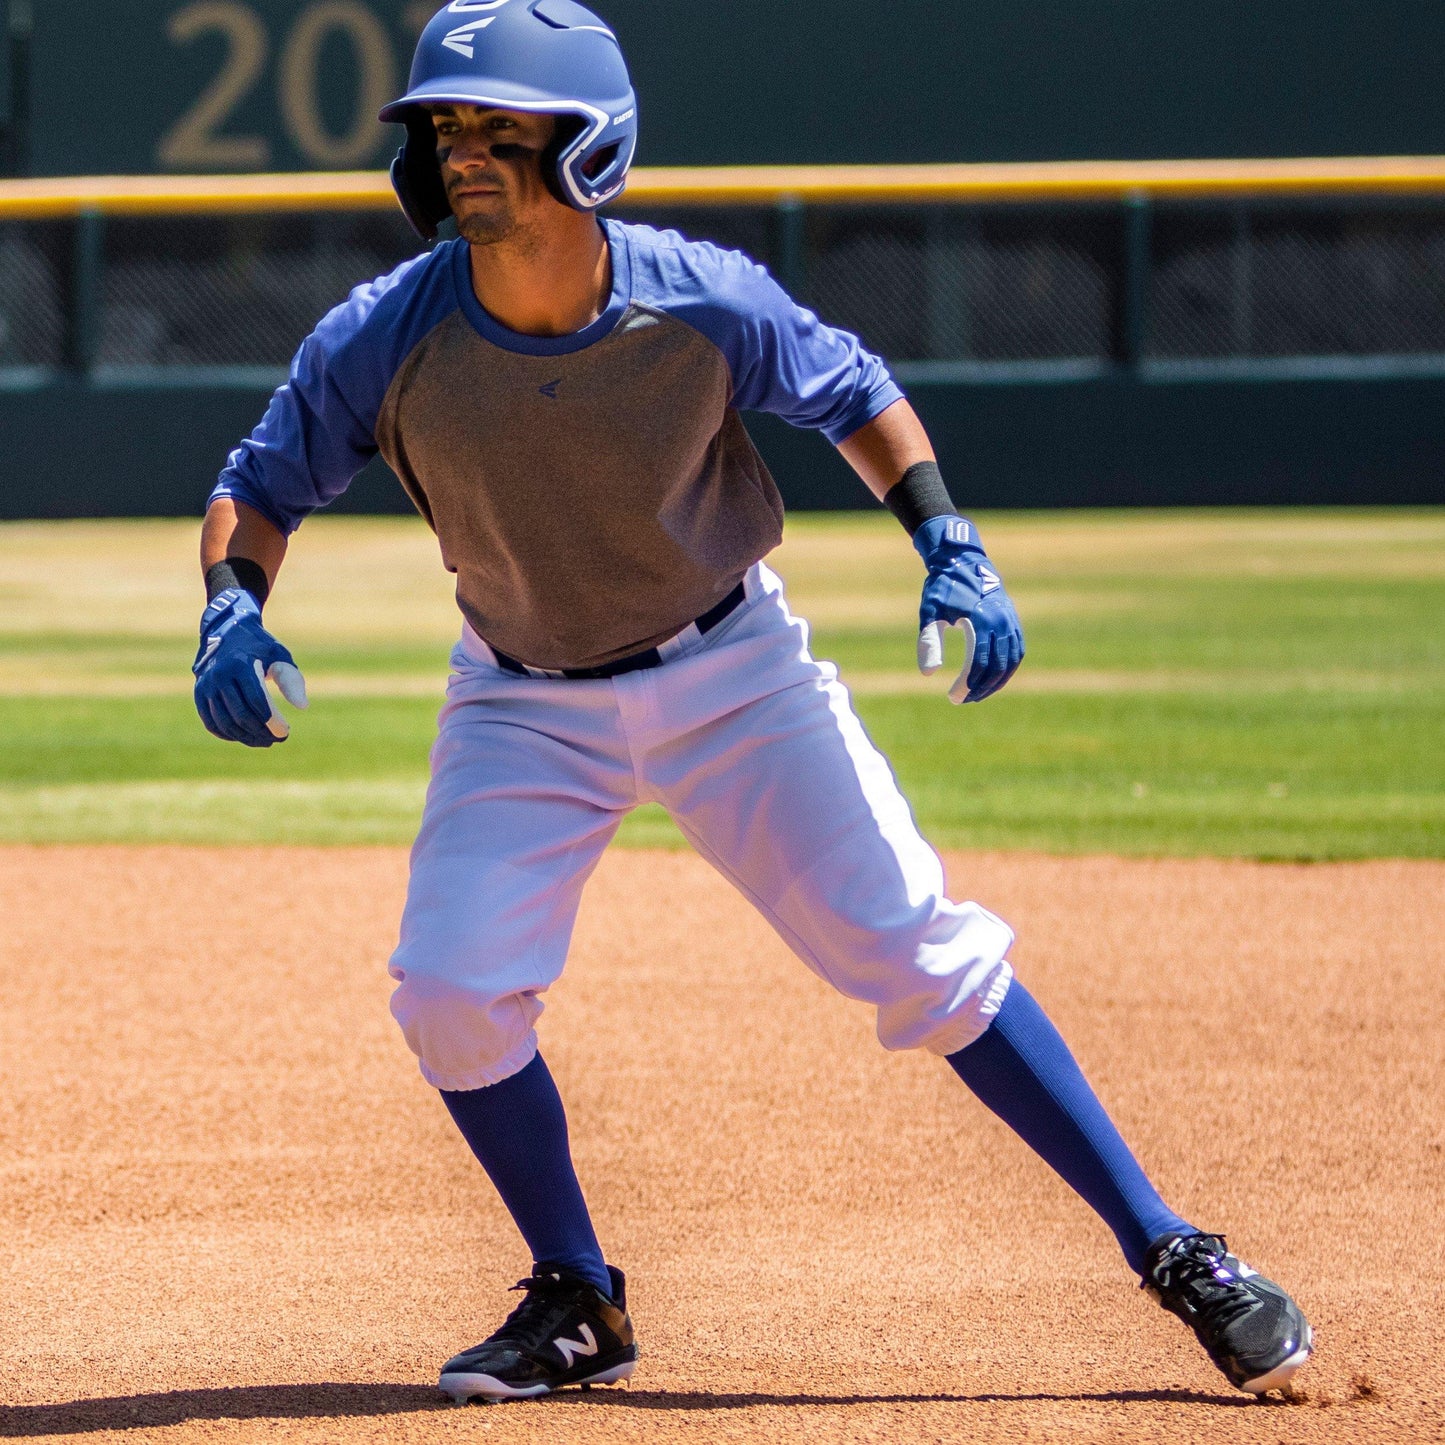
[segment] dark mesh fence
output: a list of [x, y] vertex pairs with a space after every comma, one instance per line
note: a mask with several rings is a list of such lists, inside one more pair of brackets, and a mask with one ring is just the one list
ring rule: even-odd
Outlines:
[[1409, 353], [1445, 351], [1445, 211], [1426, 215], [1319, 217], [1262, 217], [1251, 229], [1253, 300], [1250, 340], [1258, 355]]
[[1101, 356], [1108, 354], [1117, 222], [1083, 209], [1072, 213], [1038, 209], [1001, 212], [942, 208], [821, 210], [809, 219], [805, 293], [811, 305], [832, 322], [860, 333], [878, 350], [899, 360], [1037, 360]]
[[1154, 216], [1149, 352], [1160, 357], [1262, 357], [1445, 354], [1445, 207], [1400, 207], [1384, 210], [1282, 207], [1224, 210], [1200, 207], [1161, 208]]
[[1154, 216], [1148, 310], [1150, 354], [1168, 358], [1215, 358], [1248, 354], [1249, 336], [1250, 261], [1247, 215], [1198, 211], [1172, 215], [1165, 213]]
[[[1156, 361], [1445, 355], [1445, 205], [1406, 200], [1392, 204], [1259, 201], [1155, 204], [1149, 218], [1147, 251], [1128, 252], [1125, 208], [1108, 205], [729, 207], [627, 207], [619, 215], [750, 252], [828, 322], [853, 330], [894, 362], [1029, 363], [1138, 355]], [[78, 264], [77, 228], [71, 223], [0, 223], [0, 368], [51, 367], [78, 357], [110, 370], [139, 367], [284, 367], [315, 322], [359, 283], [389, 271], [419, 248], [397, 213], [115, 218], [103, 224], [93, 267]], [[1136, 336], [1121, 341], [1131, 273], [1144, 303]], [[94, 275], [90, 293], [75, 291], [77, 277]]]
[[359, 283], [389, 271], [421, 248], [401, 218], [387, 213], [224, 217], [113, 219], [106, 230], [97, 363], [104, 366], [285, 366], [303, 337]]
[[70, 228], [59, 224], [0, 223], [0, 367], [54, 366], [60, 364], [64, 352]]
[[1113, 272], [1117, 265], [1117, 216], [1088, 208], [1065, 210], [1020, 207], [1002, 211], [950, 206], [924, 207], [820, 207], [807, 212], [790, 262], [787, 215], [767, 208], [628, 209], [626, 216], [748, 252], [794, 286], [797, 296], [831, 323], [857, 332], [880, 352], [899, 360], [1025, 360], [1103, 356], [1108, 353]]

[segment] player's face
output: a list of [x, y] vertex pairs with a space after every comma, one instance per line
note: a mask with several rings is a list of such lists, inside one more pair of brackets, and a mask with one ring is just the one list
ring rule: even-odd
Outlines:
[[555, 135], [556, 117], [449, 103], [432, 108], [441, 173], [460, 234], [474, 245], [494, 244], [514, 236], [518, 230], [537, 223], [548, 208], [559, 206], [543, 183], [539, 157]]

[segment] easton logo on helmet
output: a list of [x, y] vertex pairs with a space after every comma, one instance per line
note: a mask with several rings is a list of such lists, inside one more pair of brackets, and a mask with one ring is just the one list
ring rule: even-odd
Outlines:
[[496, 16], [469, 23], [450, 32], [444, 37], [442, 44], [471, 60], [475, 57], [474, 44], [474, 33], [494, 23]]
[[[475, 33], [493, 24], [498, 16], [494, 15], [453, 29], [442, 39], [442, 44], [469, 59], [475, 59]], [[453, 0], [447, 8], [449, 13], [472, 13], [484, 11], [497, 11], [513, 0]]]

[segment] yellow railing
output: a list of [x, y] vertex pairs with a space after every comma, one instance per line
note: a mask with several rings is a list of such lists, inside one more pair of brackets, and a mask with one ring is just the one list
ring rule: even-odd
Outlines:
[[[1445, 156], [1220, 161], [1216, 160], [802, 167], [637, 168], [622, 205], [769, 204], [791, 199], [803, 202], [1029, 202], [1106, 200], [1130, 196], [1195, 197], [1278, 194], [1384, 194], [1445, 192]], [[0, 219], [52, 219], [96, 212], [121, 215], [384, 209], [396, 204], [385, 172], [344, 172], [194, 176], [103, 177], [0, 180]]]

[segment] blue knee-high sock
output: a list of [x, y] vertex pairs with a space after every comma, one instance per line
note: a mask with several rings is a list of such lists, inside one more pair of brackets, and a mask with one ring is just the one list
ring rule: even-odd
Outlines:
[[612, 1285], [571, 1160], [566, 1116], [556, 1084], [539, 1054], [524, 1069], [498, 1084], [466, 1092], [439, 1091], [451, 1116], [492, 1181], [537, 1262], [561, 1266], [591, 1282], [610, 1298]]
[[1130, 1151], [1085, 1078], [1060, 1034], [1028, 991], [1015, 979], [994, 1022], [980, 1038], [947, 1059], [964, 1083], [1048, 1163], [1100, 1215], [1114, 1233], [1131, 1268], [1140, 1273], [1148, 1246], [1164, 1233], [1194, 1233], [1193, 1227], [1168, 1208]]

